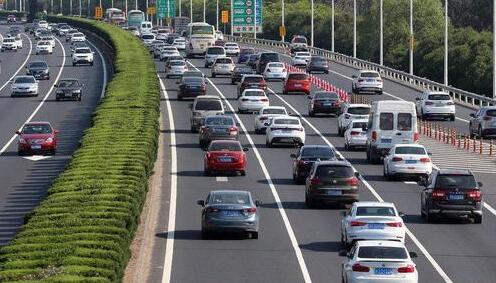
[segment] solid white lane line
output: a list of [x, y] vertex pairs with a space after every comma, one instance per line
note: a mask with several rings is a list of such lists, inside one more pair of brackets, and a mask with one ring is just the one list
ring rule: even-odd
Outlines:
[[107, 68], [106, 63], [102, 54], [100, 50], [92, 43], [88, 40], [86, 42], [90, 44], [97, 52], [98, 53], [102, 63], [103, 73], [103, 87], [102, 87], [100, 99], [103, 99], [105, 95], [105, 93], [107, 82]]
[[[31, 121], [41, 108], [53, 90], [54, 88], [54, 84], [52, 84], [50, 88], [45, 95], [42, 100], [35, 109], [32, 113], [23, 124], [19, 127], [19, 131], [22, 129], [23, 125]], [[66, 55], [65, 50], [62, 44], [57, 37], [54, 39], [58, 42], [61, 47], [63, 55], [63, 61], [57, 76], [55, 80], [55, 84], [59, 79], [65, 66], [66, 59]], [[3, 154], [10, 145], [16, 138], [18, 134], [14, 134], [9, 141], [5, 144], [3, 148], [0, 149], [0, 155]]]
[[[267, 168], [254, 142], [244, 124], [237, 114], [235, 110], [229, 101], [224, 95], [210, 79], [206, 78], [209, 82], [209, 83], [218, 93], [224, 100], [236, 119], [239, 123], [242, 130], [251, 146], [263, 172], [276, 203], [286, 229], [290, 239], [293, 249], [296, 255], [299, 266], [303, 276], [304, 282], [310, 283], [312, 281], [300, 248], [294, 232], [274, 184], [271, 178]], [[202, 72], [192, 64], [189, 61], [188, 64], [198, 71]]]
[[26, 63], [29, 59], [32, 54], [32, 42], [30, 38], [26, 35], [23, 32], [22, 35], [23, 35], [28, 39], [30, 48], [29, 47], [29, 52], [24, 61], [12, 76], [0, 87], [0, 91], [1, 91], [9, 84], [11, 80], [13, 80], [16, 75], [23, 69]]
[[417, 182], [411, 181], [404, 181], [403, 183], [411, 185], [417, 185]]
[[169, 283], [171, 279], [172, 265], [173, 256], [176, 214], [177, 183], [177, 153], [175, 129], [174, 119], [169, 96], [165, 86], [161, 78], [157, 74], [165, 101], [168, 114], [170, 135], [171, 162], [170, 177], [170, 190], [169, 213], [167, 233], [166, 247], [163, 268], [162, 283]]
[[216, 179], [217, 182], [228, 182], [228, 177], [221, 176], [217, 176]]
[[[405, 226], [407, 235], [411, 238], [414, 243], [419, 249], [426, 257], [434, 268], [443, 279], [447, 283], [452, 283], [452, 281], [436, 261], [422, 244], [409, 229], [409, 228]], [[268, 90], [281, 101], [286, 105], [297, 115], [329, 146], [334, 149], [337, 155], [344, 159], [344, 157], [334, 146], [328, 139], [324, 137], [322, 133], [312, 124], [295, 108], [289, 103], [279, 95], [269, 88]], [[368, 182], [361, 174], [360, 176], [360, 180], [367, 188], [378, 201], [383, 202], [385, 201], [382, 198]], [[357, 171], [355, 167], [352, 164], [353, 170]]]

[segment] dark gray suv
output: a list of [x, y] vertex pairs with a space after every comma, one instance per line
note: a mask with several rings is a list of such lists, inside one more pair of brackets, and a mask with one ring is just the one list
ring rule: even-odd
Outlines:
[[421, 194], [421, 216], [428, 222], [432, 222], [435, 217], [448, 216], [465, 216], [472, 217], [477, 224], [482, 223], [483, 214], [482, 209], [482, 190], [481, 192], [482, 183], [476, 181], [475, 177], [470, 170], [463, 170], [441, 169], [432, 173], [429, 179], [421, 180], [418, 184], [425, 187]]

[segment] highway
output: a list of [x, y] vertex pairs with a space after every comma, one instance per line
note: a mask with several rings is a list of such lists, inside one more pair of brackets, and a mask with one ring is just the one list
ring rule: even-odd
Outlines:
[[[52, 55], [35, 55], [34, 49], [36, 44], [34, 37], [22, 33], [23, 48], [17, 52], [6, 51], [0, 54], [1, 65], [0, 84], [0, 147], [0, 212], [0, 245], [5, 245], [11, 240], [23, 223], [24, 217], [43, 200], [50, 185], [66, 166], [77, 147], [85, 129], [89, 127], [92, 115], [101, 98], [102, 92], [105, 87], [104, 63], [99, 55], [99, 51], [95, 50], [95, 66], [83, 66], [73, 67], [69, 45], [64, 38], [56, 38], [56, 47]], [[55, 129], [60, 130], [57, 155], [53, 156], [25, 156], [21, 157], [17, 155], [17, 137], [14, 132], [21, 128], [27, 121], [49, 121]], [[25, 75], [25, 64], [34, 60], [46, 60], [50, 68], [50, 80], [39, 81], [39, 97], [22, 97], [10, 98], [11, 93], [9, 81], [17, 75]], [[82, 102], [66, 101], [56, 102], [54, 85], [59, 78], [78, 78], [84, 85]], [[7, 33], [9, 25], [0, 25], [0, 32], [4, 37]]]
[[[343, 248], [340, 243], [340, 224], [343, 208], [337, 207], [309, 209], [304, 206], [304, 187], [293, 183], [291, 176], [291, 154], [297, 150], [292, 147], [266, 148], [264, 135], [254, 135], [253, 114], [234, 114], [232, 110], [237, 110], [237, 87], [230, 84], [230, 78], [210, 78], [207, 94], [220, 96], [225, 99], [227, 107], [240, 123], [243, 133], [240, 138], [241, 143], [251, 149], [248, 153], [249, 163], [246, 177], [237, 176], [207, 177], [203, 176], [203, 153], [198, 145], [198, 135], [189, 132], [189, 102], [181, 102], [176, 99], [177, 79], [165, 79], [163, 63], [157, 61], [156, 65], [163, 85], [162, 115], [166, 138], [170, 144], [172, 151], [166, 153], [166, 158], [176, 162], [163, 175], [165, 184], [172, 189], [172, 196], [165, 193], [160, 202], [164, 203], [160, 213], [160, 232], [156, 234], [154, 254], [147, 282], [216, 282], [220, 281], [245, 282], [340, 282], [342, 257], [338, 254]], [[360, 200], [365, 201], [383, 200], [395, 203], [398, 209], [406, 214], [404, 220], [410, 232], [406, 242], [408, 249], [419, 253], [419, 258], [414, 259], [419, 272], [419, 282], [494, 282], [494, 259], [496, 255], [496, 244], [493, 239], [496, 228], [496, 216], [486, 209], [483, 225], [475, 225], [464, 221], [450, 220], [432, 224], [424, 223], [420, 216], [420, 188], [415, 182], [399, 181], [386, 181], [382, 175], [382, 165], [367, 165], [364, 151], [345, 152], [343, 138], [338, 137], [336, 117], [307, 117], [307, 98], [302, 95], [282, 95], [282, 82], [269, 82], [269, 97], [271, 105], [285, 106], [294, 115], [300, 116], [305, 125], [307, 138], [306, 144], [326, 144], [334, 146], [364, 176], [360, 185]], [[259, 208], [261, 220], [260, 240], [243, 239], [230, 235], [218, 239], [202, 240], [200, 236], [200, 216], [201, 210], [196, 201], [205, 197], [210, 190], [231, 189], [250, 190], [255, 199], [262, 200], [264, 204]], [[350, 92], [352, 68], [331, 63], [331, 74], [318, 76]], [[401, 99], [413, 101], [417, 92], [394, 82], [386, 81], [383, 96], [368, 96], [372, 99]], [[477, 177], [484, 183], [484, 198], [490, 207], [496, 207], [495, 193], [491, 185], [496, 179], [493, 174], [477, 173]], [[473, 110], [457, 105], [457, 121], [440, 123], [466, 131], [468, 124], [464, 121]], [[197, 68], [210, 77], [210, 70], [203, 68], [203, 59], [192, 59], [190, 69]], [[171, 228], [171, 217], [174, 221], [173, 225], [174, 237], [167, 240], [167, 228]], [[169, 215], [169, 200], [175, 204]], [[169, 180], [170, 173], [175, 176]]]

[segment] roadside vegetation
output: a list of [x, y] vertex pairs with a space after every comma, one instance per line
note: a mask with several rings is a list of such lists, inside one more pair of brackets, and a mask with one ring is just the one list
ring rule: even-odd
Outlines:
[[93, 116], [92, 126], [85, 132], [79, 148], [65, 171], [58, 177], [49, 190], [46, 199], [28, 216], [21, 231], [9, 245], [0, 249], [0, 282], [120, 282], [130, 255], [130, 247], [145, 197], [149, 178], [156, 156], [159, 126], [158, 127], [160, 92], [154, 64], [145, 47], [132, 35], [117, 27], [85, 19], [53, 18], [96, 33], [115, 49], [114, 76], [107, 86], [105, 97]]

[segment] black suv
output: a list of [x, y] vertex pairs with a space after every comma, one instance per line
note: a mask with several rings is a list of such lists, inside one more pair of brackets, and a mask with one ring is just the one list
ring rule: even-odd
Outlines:
[[48, 64], [44, 61], [34, 61], [29, 63], [26, 67], [26, 75], [30, 75], [34, 76], [37, 80], [44, 79], [49, 80], [50, 78], [50, 72]]
[[475, 223], [479, 224], [482, 223], [483, 214], [482, 209], [482, 193], [480, 189], [482, 183], [476, 181], [475, 177], [470, 170], [462, 170], [442, 169], [433, 172], [429, 179], [423, 179], [418, 184], [425, 187], [421, 195], [421, 215], [427, 222], [431, 222], [437, 217], [445, 215], [460, 216], [468, 216], [473, 218]]
[[350, 163], [344, 160], [342, 161], [337, 160], [335, 161], [325, 161], [315, 162], [306, 180], [305, 191], [305, 202], [307, 207], [311, 208], [315, 206], [316, 202], [337, 203], [349, 204], [358, 201], [359, 197], [359, 176], [358, 172], [355, 172]]
[[265, 69], [267, 64], [270, 62], [281, 62], [280, 58], [279, 53], [273, 52], [263, 52], [261, 53], [256, 65], [256, 70], [258, 74], [262, 74], [263, 73]]
[[306, 145], [301, 147], [296, 154], [289, 155], [293, 158], [293, 179], [296, 183], [300, 183], [304, 181], [307, 177], [312, 166], [316, 161], [324, 161], [337, 159], [334, 151], [331, 147], [324, 145]]

